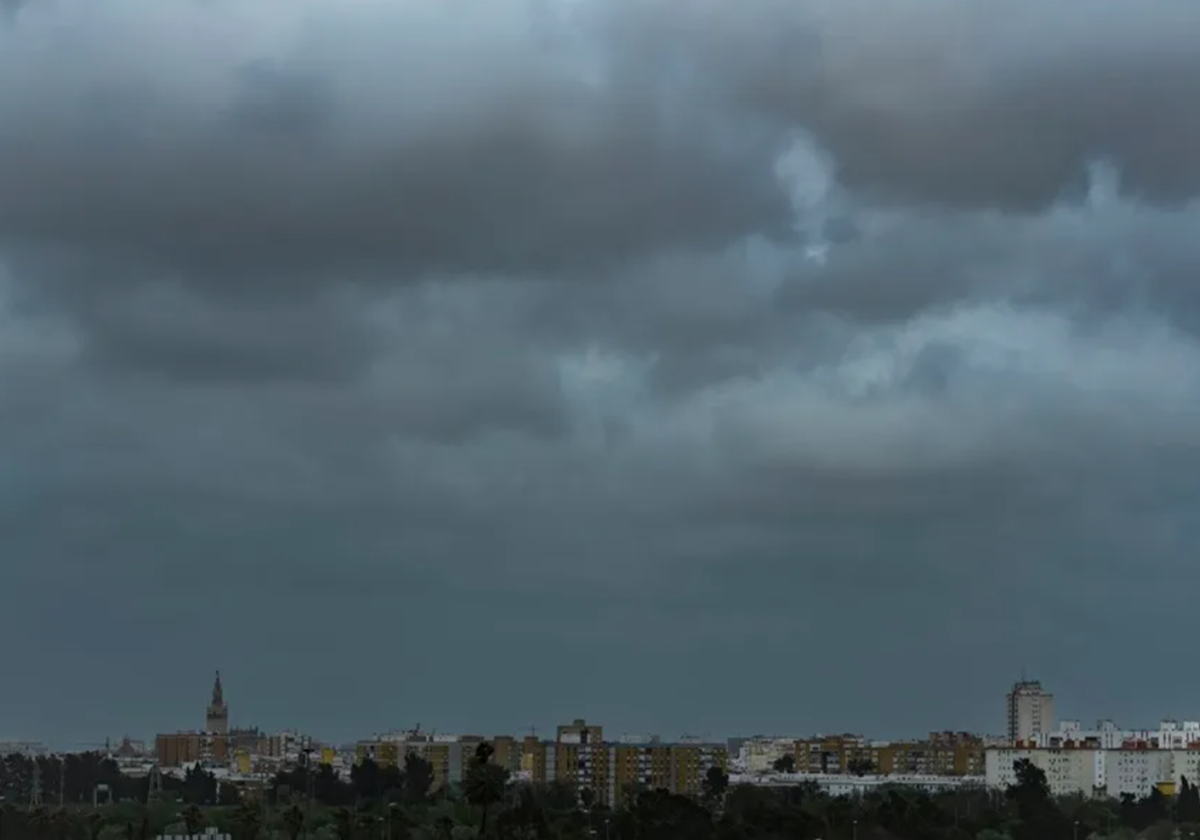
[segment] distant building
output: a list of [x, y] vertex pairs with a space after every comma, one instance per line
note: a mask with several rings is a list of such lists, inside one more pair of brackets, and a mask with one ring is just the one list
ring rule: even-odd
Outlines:
[[205, 731], [216, 735], [227, 735], [229, 730], [229, 712], [223, 696], [223, 690], [219, 670], [215, 676], [210, 703], [207, 708]]
[[738, 765], [744, 772], [759, 775], [775, 772], [775, 764], [786, 756], [790, 755], [795, 758], [797, 738], [755, 737], [742, 741], [737, 752]]
[[[415, 731], [404, 731], [383, 734], [357, 742], [354, 747], [355, 762], [370, 760], [384, 767], [402, 767], [408, 755], [412, 755], [429, 763], [433, 777], [432, 790], [436, 791], [461, 783], [480, 743], [486, 739], [479, 735], [428, 734]], [[519, 759], [514, 758], [511, 739], [501, 735], [495, 741], [497, 752], [492, 758], [493, 763], [502, 764], [512, 771], [520, 768]]]
[[1179, 750], [1142, 747], [1110, 749], [1087, 747], [1044, 748], [1030, 747], [1011, 747], [988, 749], [986, 757], [986, 780], [989, 787], [1004, 788], [1016, 783], [1015, 764], [1018, 760], [1027, 760], [1045, 772], [1051, 793], [1057, 796], [1078, 794], [1119, 798], [1125, 794], [1140, 798], [1157, 789], [1169, 796], [1174, 794], [1184, 778], [1197, 778], [1200, 773], [1200, 749]]
[[1027, 741], [1040, 734], [1048, 732], [1054, 728], [1054, 712], [1053, 695], [1044, 690], [1040, 682], [1023, 680], [1015, 683], [1006, 698], [1007, 734], [1009, 742]]
[[557, 729], [557, 742], [564, 744], [594, 744], [603, 742], [603, 727], [590, 725], [583, 719], [575, 719], [571, 724], [559, 725]]
[[199, 731], [191, 730], [156, 735], [155, 752], [160, 766], [166, 768], [175, 767], [194, 762], [221, 765], [229, 763], [235, 755], [244, 754], [249, 755], [268, 754], [272, 748], [271, 740], [256, 728], [229, 728], [229, 709], [223, 695], [223, 688], [219, 672], [216, 672], [210, 700], [206, 708], [204, 729]]
[[533, 763], [543, 768], [541, 774], [532, 773], [533, 780], [542, 782], [555, 780], [572, 784], [579, 790], [589, 789], [597, 804], [613, 807], [642, 790], [664, 789], [676, 794], [694, 796], [701, 792], [704, 778], [711, 767], [728, 768], [728, 746], [689, 739], [667, 744], [653, 734], [619, 738], [616, 742], [604, 741], [602, 728], [578, 719], [569, 724], [557, 727], [557, 742], [537, 746], [544, 750], [544, 758]]
[[800, 773], [782, 774], [777, 773], [770, 775], [733, 775], [729, 778], [732, 785], [747, 784], [771, 788], [793, 788], [802, 784], [812, 784], [830, 796], [858, 796], [887, 787], [898, 786], [932, 793], [973, 788], [983, 788], [985, 781], [984, 776], [963, 776], [959, 777], [915, 775], [804, 774]]
[[[490, 740], [493, 750], [490, 761], [510, 771], [512, 779], [533, 783], [566, 782], [577, 790], [589, 790], [596, 804], [612, 805], [642, 789], [664, 789], [689, 796], [699, 793], [706, 773], [711, 766], [727, 767], [727, 751], [724, 744], [691, 743], [664, 743], [654, 736], [639, 736], [608, 742], [603, 739], [603, 728], [579, 719], [558, 727], [555, 741], [543, 741], [532, 735], [523, 738], [501, 735]], [[473, 735], [431, 735], [413, 732], [401, 732], [359, 741], [354, 750], [357, 760], [369, 759], [384, 765], [401, 765], [408, 754], [418, 756], [431, 764], [435, 790], [461, 784], [483, 736]]]
[[802, 774], [836, 774], [849, 773], [852, 766], [876, 764], [878, 757], [865, 737], [853, 734], [840, 734], [836, 735], [816, 735], [811, 738], [798, 740], [795, 744], [795, 772]]
[[547, 755], [547, 781], [555, 779], [573, 784], [579, 790], [590, 789], [599, 803], [609, 804], [604, 797], [609, 789], [610, 768], [602, 727], [589, 724], [583, 719], [575, 719], [572, 723], [558, 726], [556, 743], [547, 747], [554, 755]]
[[204, 761], [223, 761], [228, 759], [228, 746], [224, 737], [216, 738], [202, 732], [191, 731], [160, 734], [155, 738], [155, 749], [158, 765], [165, 768], [178, 767], [187, 764]]
[[1101, 720], [1091, 729], [1083, 729], [1078, 721], [1063, 720], [1057, 729], [1036, 734], [1030, 738], [1016, 741], [1013, 746], [1032, 748], [1157, 749], [1189, 750], [1200, 749], [1200, 721], [1179, 721], [1167, 719], [1160, 722], [1157, 729], [1129, 730], [1120, 728], [1113, 720]]
[[902, 741], [869, 741], [862, 736], [850, 734], [819, 736], [795, 741], [795, 772], [800, 774], [823, 775], [853, 774], [857, 775], [974, 777], [984, 775], [986, 742], [981, 736], [963, 732], [933, 732], [924, 740]]
[[6, 756], [15, 754], [30, 757], [45, 756], [50, 754], [50, 749], [45, 743], [27, 740], [5, 739], [0, 741], [0, 756]]
[[123, 736], [119, 741], [116, 750], [111, 752], [114, 758], [134, 759], [143, 757], [147, 755], [148, 751], [145, 743], [140, 740], [134, 740], [127, 736]]

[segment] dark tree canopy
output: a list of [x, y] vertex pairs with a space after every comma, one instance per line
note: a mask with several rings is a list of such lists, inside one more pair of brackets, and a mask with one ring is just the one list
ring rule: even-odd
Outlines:
[[[148, 802], [147, 780], [122, 776], [115, 764], [99, 756], [67, 758], [61, 809], [57, 790], [44, 786], [58, 779], [56, 759], [40, 759], [43, 805], [30, 804], [33, 760], [14, 755], [0, 761], [0, 840], [152, 840], [160, 834], [183, 834], [215, 827], [239, 840], [294, 840], [336, 837], [340, 840], [450, 840], [473, 835], [496, 840], [922, 840], [1097, 840], [1127, 829], [1148, 839], [1200, 836], [1200, 791], [1186, 778], [1173, 798], [1156, 789], [1144, 797], [1107, 798], [1101, 790], [1091, 796], [1053, 797], [1045, 773], [1027, 761], [1014, 764], [1015, 783], [1002, 794], [970, 787], [935, 794], [884, 784], [859, 797], [832, 797], [811, 781], [789, 787], [735, 786], [717, 766], [703, 773], [694, 799], [635, 783], [619, 789], [614, 781], [580, 788], [567, 779], [539, 785], [513, 781], [488, 744], [481, 744], [465, 768], [462, 784], [443, 786], [428, 761], [409, 754], [400, 767], [385, 767], [363, 760], [345, 780], [327, 766], [281, 771], [259, 794], [218, 780], [210, 771], [195, 767], [181, 778], [163, 777], [161, 798]], [[115, 802], [93, 807], [90, 784], [109, 784]]]

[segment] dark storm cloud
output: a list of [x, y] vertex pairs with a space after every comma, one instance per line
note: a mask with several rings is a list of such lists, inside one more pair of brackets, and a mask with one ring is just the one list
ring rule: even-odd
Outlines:
[[[1174, 203], [1200, 193], [1200, 162], [1193, 151], [1200, 143], [1200, 56], [1192, 46], [1200, 27], [1200, 10], [1194, 4], [1170, 0], [1137, 7], [1105, 0], [1051, 7], [1030, 1], [996, 6], [923, 0], [885, 11], [872, 3], [856, 0], [839, 4], [793, 4], [794, 14], [818, 36], [811, 52], [743, 51], [748, 60], [738, 72], [740, 92], [759, 107], [809, 129], [835, 157], [844, 183], [894, 200], [1026, 209], [1043, 207], [1086, 182], [1086, 166], [1096, 160], [1111, 160], [1122, 170], [1124, 190], [1154, 201]], [[764, 39], [763, 32], [751, 28], [746, 37]]]
[[[1187, 695], [1169, 666], [1134, 689], [1107, 679], [1111, 656], [1147, 656], [1148, 645], [1110, 617], [1171, 634], [1190, 632], [1200, 430], [1200, 208], [1196, 196], [1195, 12], [1170, 1], [1143, 7], [915, 2], [898, 11], [851, 3], [434, 2], [29, 2], [0, 29], [0, 525], [6, 561], [0, 631], [15, 639], [50, 614], [68, 623], [9, 654], [9, 672], [65, 697], [85, 678], [114, 700], [102, 726], [177, 729], [218, 664], [237, 688], [237, 718], [349, 737], [439, 714], [438, 729], [510, 730], [588, 713], [614, 730], [854, 729], [892, 736], [945, 727], [993, 728], [1002, 683], [1024, 663], [1095, 714], [1156, 713]], [[29, 734], [54, 733], [76, 719], [66, 704], [8, 694], [0, 711]], [[775, 690], [746, 696], [744, 680], [712, 681], [713, 660], [774, 674]], [[809, 679], [778, 664], [802, 657], [808, 672], [836, 674], [841, 690], [794, 705]], [[78, 634], [97, 631], [142, 667], [87, 654]], [[878, 685], [917, 684], [905, 709], [880, 706]], [[547, 676], [514, 679], [514, 662], [546, 662]], [[948, 656], [958, 664], [959, 697], [938, 670]], [[1058, 643], [1086, 626], [1091, 649]], [[479, 684], [503, 687], [480, 705]], [[625, 685], [643, 687], [632, 712]]]
[[[285, 62], [254, 58], [201, 67], [185, 53], [167, 74], [137, 54], [115, 55], [99, 43], [102, 30], [58, 39], [62, 48], [105, 57], [104, 72], [70, 59], [55, 69], [49, 92], [11, 85], [1, 92], [0, 105], [9, 116], [0, 175], [0, 226], [6, 239], [76, 247], [91, 256], [130, 254], [214, 286], [253, 272], [261, 282], [293, 290], [300, 276], [382, 276], [392, 282], [427, 270], [542, 270], [595, 264], [665, 246], [717, 245], [754, 231], [784, 232], [790, 211], [771, 170], [772, 137], [726, 131], [694, 91], [678, 100], [678, 112], [663, 120], [663, 69], [645, 63], [649, 78], [589, 82], [578, 69], [530, 41], [524, 6], [515, 3], [498, 14], [505, 26], [464, 65], [462, 53], [444, 54], [426, 38], [468, 39], [469, 26], [445, 9], [359, 13], [341, 21], [300, 16], [302, 33]], [[369, 29], [410, 24], [415, 16], [417, 30], [383, 43]], [[27, 75], [48, 72], [48, 58], [8, 58]], [[31, 40], [42, 33], [40, 17], [21, 21]], [[576, 41], [583, 37], [560, 24], [549, 36]], [[217, 12], [197, 8], [178, 12], [184, 20]], [[601, 73], [622, 57], [605, 55]]]

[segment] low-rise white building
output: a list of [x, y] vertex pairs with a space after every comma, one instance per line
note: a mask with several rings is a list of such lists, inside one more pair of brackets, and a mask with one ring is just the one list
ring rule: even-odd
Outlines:
[[1179, 721], [1168, 719], [1160, 722], [1156, 729], [1123, 729], [1111, 720], [1101, 720], [1091, 729], [1083, 729], [1079, 721], [1063, 720], [1057, 729], [1032, 735], [1028, 740], [1014, 746], [1032, 746], [1042, 748], [1057, 748], [1076, 746], [1104, 749], [1119, 749], [1125, 747], [1147, 747], [1155, 749], [1181, 750], [1200, 747], [1200, 721]]
[[810, 783], [832, 796], [855, 796], [865, 794], [884, 786], [898, 786], [927, 791], [931, 793], [973, 787], [984, 787], [985, 777], [971, 776], [954, 777], [945, 776], [892, 774], [888, 775], [866, 775], [819, 773], [765, 774], [742, 774], [730, 776], [730, 784], [748, 784], [765, 787], [788, 788]]
[[1018, 748], [987, 749], [985, 761], [986, 784], [993, 788], [1004, 788], [1015, 783], [1014, 763], [1025, 758], [1044, 772], [1051, 791], [1054, 795], [1082, 794], [1119, 797], [1125, 794], [1141, 797], [1148, 795], [1156, 787], [1174, 789], [1180, 786], [1181, 778], [1196, 779], [1200, 776], [1200, 749], [1183, 749], [1119, 748], [1114, 749], [1080, 748]]

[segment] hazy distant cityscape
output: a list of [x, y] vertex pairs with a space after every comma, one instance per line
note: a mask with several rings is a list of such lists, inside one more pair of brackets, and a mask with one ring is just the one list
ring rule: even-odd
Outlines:
[[[339, 778], [349, 778], [354, 768], [369, 763], [380, 768], [400, 768], [413, 756], [429, 764], [432, 792], [461, 786], [480, 743], [490, 744], [492, 762], [506, 770], [511, 781], [538, 784], [561, 782], [589, 791], [598, 805], [615, 806], [628, 788], [638, 786], [690, 797], [700, 796], [711, 768], [718, 768], [732, 783], [785, 788], [805, 781], [834, 796], [855, 795], [886, 786], [900, 785], [935, 792], [967, 787], [1001, 789], [1014, 785], [1016, 763], [1025, 759], [1045, 772], [1050, 791], [1057, 796], [1103, 791], [1107, 797], [1173, 795], [1188, 778], [1200, 778], [1200, 721], [1162, 720], [1155, 728], [1125, 729], [1106, 719], [1087, 729], [1077, 721], [1056, 719], [1054, 696], [1036, 680], [1017, 681], [1004, 698], [1003, 731], [996, 734], [943, 731], [908, 740], [874, 740], [865, 734], [751, 735], [717, 741], [685, 736], [672, 741], [645, 734], [612, 736], [600, 722], [578, 719], [556, 725], [553, 739], [536, 734], [456, 734], [410, 729], [376, 734], [349, 744], [328, 744], [312, 735], [294, 731], [269, 732], [234, 725], [219, 672], [204, 710], [203, 727], [158, 734], [152, 746], [132, 738], [105, 741], [86, 750], [111, 757], [129, 777], [181, 778], [199, 767], [224, 785], [253, 790], [292, 768], [323, 766]], [[0, 741], [0, 753], [45, 757], [52, 751], [35, 741]], [[41, 789], [53, 789], [53, 780], [45, 780]]]

